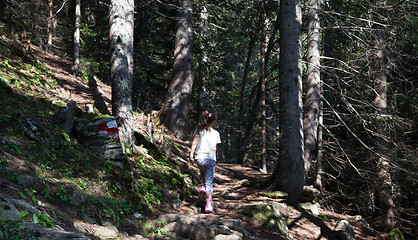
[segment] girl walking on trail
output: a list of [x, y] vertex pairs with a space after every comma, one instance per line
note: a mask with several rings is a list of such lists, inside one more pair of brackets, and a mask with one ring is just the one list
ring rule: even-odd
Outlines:
[[205, 213], [215, 213], [212, 204], [213, 186], [214, 174], [216, 162], [216, 156], [217, 144], [221, 143], [220, 136], [219, 132], [212, 128], [216, 122], [216, 115], [205, 110], [201, 115], [197, 125], [197, 129], [193, 138], [190, 155], [190, 160], [196, 162], [200, 170], [201, 186], [199, 194], [199, 198], [205, 198], [206, 200]]

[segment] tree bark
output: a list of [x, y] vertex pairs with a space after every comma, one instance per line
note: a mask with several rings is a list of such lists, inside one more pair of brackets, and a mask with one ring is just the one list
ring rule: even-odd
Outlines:
[[[377, 49], [372, 67], [372, 76], [374, 80], [374, 88], [376, 95], [374, 100], [374, 104], [376, 108], [375, 125], [377, 132], [376, 137], [377, 151], [380, 155], [377, 164], [376, 183], [377, 187], [375, 197], [375, 205], [377, 209], [377, 214], [380, 215], [381, 224], [389, 231], [395, 227], [395, 212], [392, 188], [392, 179], [390, 171], [390, 163], [385, 155], [388, 143], [387, 140], [387, 132], [386, 125], [388, 100], [387, 95], [387, 75], [386, 71], [387, 67], [386, 44], [386, 37], [385, 30], [380, 27], [375, 28], [376, 36], [376, 45]], [[378, 10], [380, 5], [383, 7], [384, 1], [377, 1]]]
[[317, 137], [318, 123], [320, 99], [320, 26], [319, 15], [320, 5], [319, 0], [309, 0], [308, 19], [308, 34], [307, 57], [307, 91], [305, 103], [304, 120], [303, 128], [304, 136], [304, 174], [306, 179], [311, 166], [312, 162], [316, 155]]
[[192, 5], [188, 0], [180, 0], [178, 12], [178, 20], [175, 44], [173, 70], [172, 77], [165, 102], [160, 112], [161, 122], [178, 137], [182, 139], [186, 136], [187, 128], [186, 130], [190, 98], [192, 91], [193, 83], [194, 79], [193, 74], [193, 58], [192, 54], [193, 46]]
[[[206, 81], [207, 81], [205, 69], [206, 69], [208, 62], [208, 56], [206, 46], [207, 42], [208, 20], [209, 15], [206, 7], [204, 5], [200, 15], [200, 30], [201, 40], [199, 45], [201, 54], [197, 63], [198, 74], [194, 81], [194, 86], [195, 84], [198, 94], [198, 101], [196, 101], [196, 106], [195, 117], [196, 121], [200, 116], [201, 112], [205, 111], [207, 98]], [[202, 4], [206, 4], [205, 0]]]
[[[323, 41], [321, 42], [323, 50], [323, 55], [327, 58], [323, 61], [322, 68], [326, 70], [323, 73], [322, 78], [320, 82], [320, 94], [326, 99], [330, 102], [334, 102], [333, 98], [334, 98], [332, 89], [333, 88], [329, 86], [334, 86], [331, 75], [332, 70], [334, 67], [333, 60], [329, 60], [333, 58], [333, 44], [334, 40], [333, 23], [328, 17], [328, 19], [324, 19], [325, 27], [324, 33], [322, 37]], [[317, 146], [316, 168], [314, 186], [322, 192], [323, 190], [322, 175], [324, 174], [323, 161], [323, 131], [324, 111], [323, 102], [324, 101], [320, 100], [319, 114], [318, 123]], [[323, 5], [324, 8], [328, 7], [327, 11], [333, 10], [329, 4], [327, 3]]]
[[53, 8], [53, 0], [48, 0], [48, 6], [49, 14], [47, 24], [47, 34], [48, 36], [47, 47], [50, 52], [52, 50], [53, 38], [54, 19]]
[[260, 79], [260, 83], [261, 105], [261, 141], [262, 145], [261, 154], [261, 169], [263, 172], [267, 172], [266, 153], [267, 155], [266, 144], [266, 95], [265, 91], [266, 87], [266, 83], [265, 79], [266, 75], [266, 47], [267, 43], [266, 34], [266, 30], [267, 26], [266, 21], [266, 9], [264, 0], [261, 3], [261, 25], [262, 23], [261, 30], [261, 60]]
[[247, 83], [250, 63], [253, 50], [256, 42], [256, 38], [254, 34], [253, 36], [251, 36], [246, 60], [242, 82], [240, 93], [239, 112], [239, 126], [237, 146], [237, 163], [239, 164], [243, 164], [245, 156], [245, 151], [246, 145], [244, 136], [243, 131], [244, 131], [243, 127], [244, 123], [243, 119], [245, 110], [244, 97], [245, 99], [245, 88], [247, 87]]
[[[324, 102], [320, 101], [319, 112], [318, 124], [317, 141], [317, 148], [316, 167], [315, 178], [314, 182], [314, 186], [322, 192], [323, 190], [322, 180], [323, 170], [323, 103]], [[320, 92], [322, 92], [323, 88], [323, 84], [321, 81], [320, 86]]]
[[280, 158], [274, 176], [275, 182], [275, 186], [281, 190], [288, 193], [287, 203], [298, 208], [304, 182], [303, 142], [302, 121], [302, 80], [301, 75], [302, 71], [301, 62], [301, 4], [299, 0], [286, 0], [280, 2], [280, 14], [281, 18], [280, 27], [280, 46], [287, 46], [280, 48], [280, 61], [279, 65], [280, 75], [280, 137], [279, 143], [280, 151]]
[[[275, 167], [277, 163], [277, 155], [275, 151], [274, 135], [278, 125], [278, 121], [275, 119], [274, 115], [275, 111], [273, 111], [274, 107], [274, 95], [273, 91], [266, 92], [266, 127], [267, 125], [266, 133], [266, 142], [267, 154], [266, 152], [267, 160], [266, 158], [267, 164], [267, 172], [274, 172]], [[272, 51], [276, 44], [275, 37], [280, 27], [280, 15], [277, 9], [277, 14], [276, 21], [274, 22], [272, 31], [269, 35], [268, 44], [265, 58], [266, 66], [266, 76], [268, 75], [267, 71], [267, 67]]]
[[110, 7], [110, 35], [111, 57], [112, 100], [112, 110], [118, 125], [120, 141], [122, 145], [125, 154], [133, 153], [134, 149], [133, 115], [132, 110], [132, 98], [133, 60], [133, 40], [134, 18], [134, 0], [112, 0]]
[[76, 0], [75, 11], [75, 22], [74, 41], [74, 60], [73, 73], [74, 75], [78, 75], [80, 62], [80, 54], [79, 56], [80, 48], [80, 34], [81, 14], [81, 0]]

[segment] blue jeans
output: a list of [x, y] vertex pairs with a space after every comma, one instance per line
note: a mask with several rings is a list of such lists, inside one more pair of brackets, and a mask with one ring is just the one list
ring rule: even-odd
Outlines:
[[197, 159], [196, 161], [198, 166], [200, 170], [200, 176], [202, 177], [200, 178], [205, 180], [205, 184], [206, 192], [208, 192], [212, 193], [213, 191], [213, 185], [214, 175], [216, 163], [217, 162], [213, 159]]

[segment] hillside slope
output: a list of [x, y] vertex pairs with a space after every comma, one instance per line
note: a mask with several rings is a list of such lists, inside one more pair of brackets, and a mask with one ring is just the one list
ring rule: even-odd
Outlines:
[[[138, 139], [144, 154], [123, 162], [122, 167], [100, 159], [78, 143], [77, 139], [57, 128], [50, 119], [52, 114], [71, 101], [76, 101], [82, 112], [93, 106], [97, 109], [95, 118], [110, 111], [111, 90], [108, 85], [86, 74], [75, 78], [71, 73], [71, 64], [68, 60], [41, 50], [34, 45], [24, 51], [19, 44], [4, 36], [0, 40], [0, 140], [0, 204], [7, 211], [12, 206], [16, 207], [18, 217], [12, 221], [1, 219], [0, 239], [44, 239], [48, 236], [54, 236], [58, 239], [70, 239], [70, 235], [75, 239], [144, 239], [186, 239], [178, 235], [169, 235], [162, 221], [155, 228], [149, 227], [162, 215], [173, 214], [190, 218], [194, 225], [203, 228], [212, 220], [234, 220], [249, 232], [241, 238], [254, 239], [285, 239], [274, 227], [269, 226], [268, 221], [264, 224], [242, 211], [245, 206], [272, 204], [279, 210], [281, 217], [287, 221], [289, 239], [335, 239], [337, 234], [334, 230], [340, 220], [347, 220], [353, 225], [356, 239], [383, 239], [383, 234], [376, 232], [358, 218], [322, 209], [319, 215], [289, 207], [255, 187], [258, 180], [269, 177], [254, 169], [231, 164], [218, 163], [215, 178], [214, 202], [216, 215], [201, 214], [201, 203], [197, 199], [197, 168], [187, 161], [188, 143], [174, 138], [159, 125], [154, 115], [135, 114]], [[64, 232], [68, 235], [60, 235], [56, 232], [26, 231], [33, 225], [21, 225], [30, 223]]]

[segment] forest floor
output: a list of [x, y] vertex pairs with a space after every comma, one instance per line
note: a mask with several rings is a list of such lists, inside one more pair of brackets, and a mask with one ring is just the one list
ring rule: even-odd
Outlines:
[[[259, 170], [234, 164], [217, 163], [214, 188], [214, 205], [216, 214], [204, 214], [197, 211], [201, 205], [196, 196], [191, 196], [184, 201], [179, 207], [173, 208], [168, 205], [163, 205], [155, 206], [156, 215], [160, 214], [173, 213], [185, 215], [205, 220], [214, 219], [236, 219], [240, 220], [241, 224], [247, 227], [253, 231], [253, 236], [264, 239], [282, 239], [279, 235], [265, 226], [261, 226], [258, 222], [236, 210], [241, 206], [262, 203], [267, 203], [272, 200], [259, 194], [262, 190], [250, 186], [241, 186], [237, 188], [237, 183], [245, 179], [251, 180], [266, 178], [270, 174], [263, 174]], [[100, 102], [109, 108], [111, 101], [111, 89], [109, 86], [97, 79], [93, 85], [80, 77], [76, 77], [71, 74], [71, 62], [50, 53], [45, 52], [36, 47], [32, 46], [32, 51], [33, 57], [43, 64], [50, 68], [53, 76], [66, 91], [59, 94], [42, 93], [52, 101], [61, 101], [65, 102], [76, 101], [79, 106]], [[350, 222], [354, 229], [356, 239], [372, 240], [375, 239], [384, 239], [384, 234], [377, 232], [365, 224], [356, 220], [352, 216], [341, 213], [337, 213], [326, 209], [321, 209], [321, 213], [320, 217], [314, 216], [307, 212], [303, 212], [289, 207], [283, 214], [290, 218], [294, 218], [289, 228], [290, 239], [297, 239], [314, 240], [321, 239], [333, 239], [332, 233], [336, 225], [339, 221], [344, 219]], [[71, 222], [70, 218], [64, 222]], [[231, 194], [224, 194], [227, 192]]]
[[[277, 233], [266, 227], [259, 224], [255, 219], [236, 210], [245, 205], [266, 204], [273, 200], [258, 193], [266, 191], [254, 188], [254, 186], [243, 186], [238, 183], [246, 179], [252, 182], [271, 176], [268, 174], [264, 174], [256, 169], [235, 164], [217, 163], [215, 174], [214, 193], [213, 198], [216, 214], [204, 214], [195, 211], [196, 207], [203, 207], [203, 203], [198, 201], [198, 196], [192, 196], [188, 199], [178, 208], [162, 207], [156, 209], [162, 214], [169, 213], [173, 213], [185, 215], [195, 218], [206, 220], [221, 219], [239, 219], [242, 225], [252, 230], [253, 236], [262, 239], [276, 240], [281, 239], [285, 239]], [[377, 232], [365, 224], [358, 221], [352, 216], [322, 209], [320, 216], [315, 216], [309, 212], [297, 210], [287, 206], [280, 210], [282, 215], [292, 222], [289, 228], [289, 233], [290, 239], [309, 240], [314, 240], [337, 239], [333, 231], [340, 220], [347, 220], [353, 226], [356, 239], [361, 240], [385, 239], [383, 234]]]

